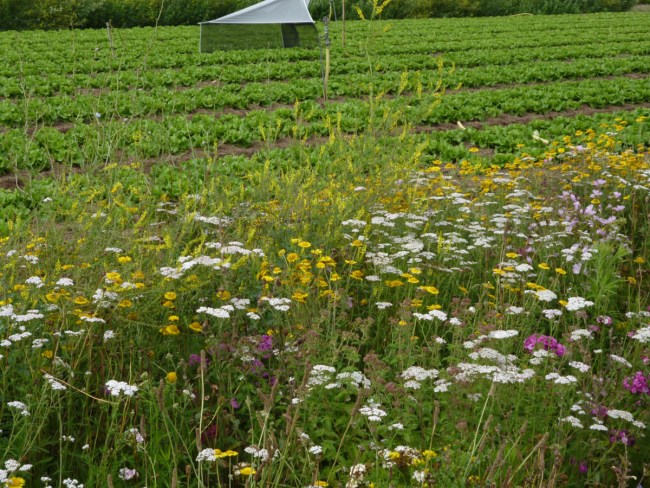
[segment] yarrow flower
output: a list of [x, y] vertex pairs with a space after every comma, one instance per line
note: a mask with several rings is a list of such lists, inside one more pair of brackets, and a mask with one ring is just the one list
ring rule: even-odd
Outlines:
[[130, 385], [125, 382], [113, 380], [109, 380], [105, 385], [110, 395], [117, 397], [122, 394], [129, 397], [133, 397], [138, 390], [138, 387], [134, 385]]

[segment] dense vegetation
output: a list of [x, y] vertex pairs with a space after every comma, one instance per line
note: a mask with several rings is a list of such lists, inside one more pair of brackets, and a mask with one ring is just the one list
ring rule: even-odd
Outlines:
[[323, 100], [318, 51], [294, 49], [197, 54], [198, 27], [115, 30], [110, 42], [106, 30], [0, 33], [0, 184], [13, 189], [0, 190], [0, 485], [4, 487], [364, 487], [638, 486], [648, 471], [650, 404], [650, 86], [649, 13], [572, 16], [349, 22], [343, 48], [339, 23], [333, 26], [331, 99]]
[[[254, 0], [0, 0], [0, 29], [54, 29], [80, 27], [93, 28], [104, 27], [108, 21], [117, 27], [165, 25], [185, 25], [219, 17], [254, 3]], [[636, 4], [636, 0], [416, 0], [391, 0], [382, 14], [383, 18], [483, 16], [510, 15], [520, 13], [543, 14], [582, 13], [616, 11], [624, 11]], [[350, 0], [345, 7], [348, 18], [357, 18], [355, 7], [359, 8], [368, 16], [372, 10], [372, 0]], [[330, 0], [313, 0], [310, 6], [314, 19], [319, 19], [330, 14]], [[342, 0], [334, 0], [333, 6], [340, 17], [342, 10]]]

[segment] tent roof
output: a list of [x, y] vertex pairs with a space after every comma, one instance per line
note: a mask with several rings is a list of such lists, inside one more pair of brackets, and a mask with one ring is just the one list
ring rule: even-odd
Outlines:
[[201, 24], [261, 24], [314, 23], [308, 10], [309, 0], [264, 0], [264, 1], [217, 19], [205, 22]]

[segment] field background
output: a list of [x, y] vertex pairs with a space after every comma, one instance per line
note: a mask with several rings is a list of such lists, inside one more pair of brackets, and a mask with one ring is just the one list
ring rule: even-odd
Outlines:
[[346, 23], [345, 46], [340, 23], [331, 24], [332, 58], [328, 100], [323, 94], [320, 51], [297, 49], [199, 53], [197, 26], [0, 32], [0, 453], [0, 486], [25, 486], [288, 486], [378, 487], [391, 486], [639, 486], [648, 476], [650, 297], [650, 220], [650, 12], [575, 15], [354, 21]]

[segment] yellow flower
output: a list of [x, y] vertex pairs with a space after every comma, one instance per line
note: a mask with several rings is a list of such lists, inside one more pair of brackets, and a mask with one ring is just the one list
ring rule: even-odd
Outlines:
[[168, 292], [167, 291], [164, 295], [165, 300], [172, 301], [176, 299], [177, 297], [176, 293], [172, 291]]
[[125, 300], [120, 301], [118, 305], [118, 307], [123, 308], [128, 308], [132, 307], [133, 303], [132, 301], [128, 299], [123, 299]]
[[401, 454], [399, 452], [395, 451], [391, 451], [388, 455], [389, 459], [393, 461], [398, 460], [401, 456]]
[[437, 457], [437, 453], [435, 451], [431, 450], [426, 450], [422, 452], [422, 455], [427, 459], [429, 459]]
[[176, 325], [171, 324], [164, 327], [160, 328], [160, 332], [165, 336], [170, 335], [176, 335], [180, 334], [180, 330], [179, 329]]
[[471, 153], [475, 153], [479, 152], [479, 149], [475, 147], [473, 147], [469, 149], [470, 154]]
[[311, 243], [307, 241], [300, 241], [299, 243], [298, 241], [298, 246], [304, 249], [311, 247]]
[[362, 279], [364, 275], [363, 271], [359, 270], [356, 270], [351, 272], [350, 277], [357, 280], [361, 280]]
[[550, 268], [550, 266], [546, 263], [541, 263], [537, 266], [541, 269], [544, 270], [549, 270]]
[[171, 384], [174, 384], [177, 380], [177, 373], [175, 372], [168, 372], [166, 376], [166, 381]]
[[422, 286], [418, 288], [431, 294], [436, 295], [440, 292], [439, 291], [436, 287], [432, 286]]
[[122, 264], [124, 264], [132, 261], [132, 258], [128, 256], [122, 256], [118, 257], [118, 262]]
[[361, 240], [357, 239], [353, 241], [352, 240], [351, 246], [354, 247], [359, 247], [363, 246], [363, 242]]
[[636, 278], [632, 276], [628, 276], [627, 279], [627, 280], [630, 285], [636, 285], [637, 283], [637, 282]]
[[166, 308], [173, 309], [175, 308], [174, 302], [172, 301], [168, 300], [164, 302], [163, 301], [162, 306]]
[[230, 292], [226, 290], [222, 290], [217, 293], [217, 296], [220, 300], [225, 301], [229, 300], [232, 296]]
[[641, 257], [638, 257], [634, 259], [634, 262], [638, 264], [642, 264], [646, 262], [645, 258]]
[[506, 274], [506, 273], [507, 272], [502, 269], [501, 269], [496, 268], [492, 270], [494, 274], [496, 274], [502, 276]]
[[309, 295], [306, 293], [300, 291], [296, 291], [292, 296], [293, 299], [300, 303], [306, 303], [305, 300]]
[[168, 321], [173, 322], [175, 322], [179, 320], [179, 317], [176, 315], [172, 315], [168, 317]]
[[25, 481], [23, 478], [19, 477], [11, 477], [6, 481], [4, 486], [7, 488], [21, 488], [25, 485]]
[[292, 252], [293, 253], [289, 253], [286, 257], [287, 261], [290, 263], [297, 261], [298, 261], [299, 257], [300, 256], [296, 253]]
[[506, 258], [507, 257], [510, 259], [514, 259], [518, 257], [518, 254], [513, 252], [510, 252], [506, 254]]
[[330, 485], [325, 481], [317, 480], [314, 484], [314, 486], [322, 487], [326, 487]]
[[74, 303], [78, 305], [85, 305], [89, 303], [89, 300], [84, 297], [77, 297], [74, 299]]
[[398, 280], [387, 280], [388, 281], [385, 281], [386, 286], [387, 286], [390, 288], [402, 286], [405, 284], [402, 281]]
[[133, 280], [140, 280], [144, 279], [145, 276], [143, 272], [141, 271], [137, 271], [133, 273], [132, 272], [131, 276]]
[[243, 468], [239, 471], [240, 475], [245, 476], [251, 476], [255, 474], [256, 472], [256, 470], [249, 466]]
[[121, 279], [121, 275], [117, 272], [108, 272], [110, 273], [106, 273], [106, 279], [111, 281], [114, 282], [119, 282]]
[[203, 328], [201, 324], [200, 323], [195, 321], [195, 322], [190, 323], [189, 326], [190, 329], [196, 332], [202, 332]]
[[53, 351], [51, 350], [46, 350], [42, 352], [41, 356], [47, 359], [51, 359], [53, 356]]
[[232, 450], [222, 451], [219, 449], [215, 449], [214, 451], [215, 457], [220, 458], [231, 457], [239, 455], [236, 451]]
[[557, 268], [556, 267], [555, 272], [561, 275], [566, 275], [566, 271], [562, 268]]

